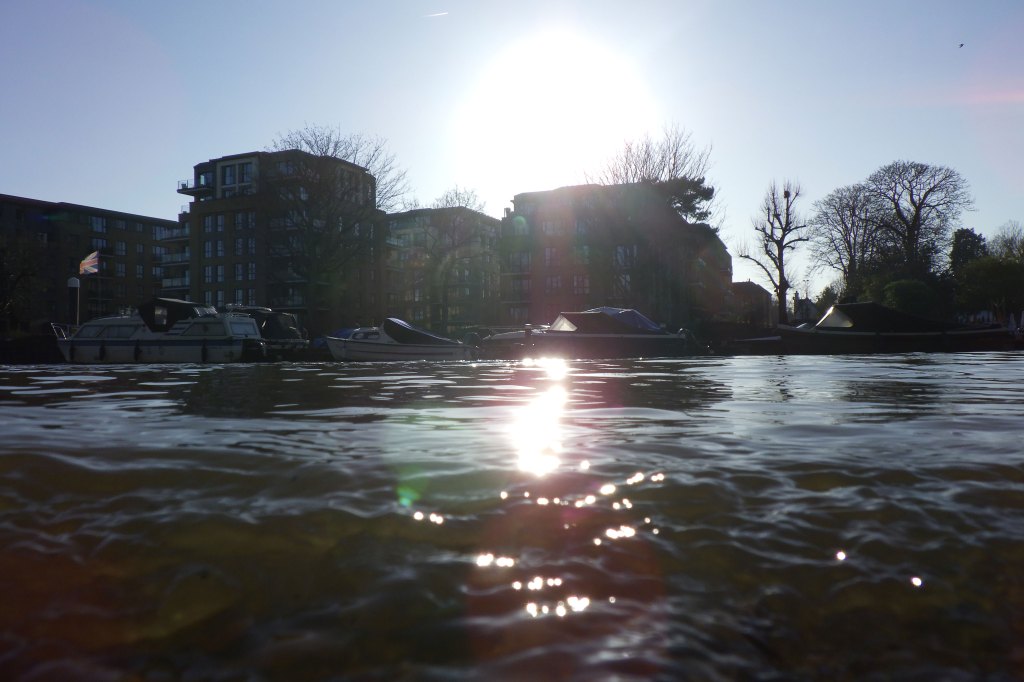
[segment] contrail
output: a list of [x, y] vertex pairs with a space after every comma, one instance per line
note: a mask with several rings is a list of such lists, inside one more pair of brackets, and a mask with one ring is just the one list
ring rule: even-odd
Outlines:
[[441, 12], [425, 15], [425, 18], [433, 18], [438, 17], [445, 16], [449, 14], [449, 12], [445, 11], [446, 12]]

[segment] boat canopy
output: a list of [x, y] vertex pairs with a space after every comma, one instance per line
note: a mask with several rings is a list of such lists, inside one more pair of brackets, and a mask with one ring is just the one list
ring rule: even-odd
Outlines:
[[436, 335], [413, 326], [402, 320], [395, 318], [386, 318], [381, 326], [386, 334], [400, 344], [439, 345], [460, 345], [456, 341]]
[[635, 310], [609, 307], [605, 306], [581, 312], [562, 312], [548, 328], [553, 331], [562, 331], [586, 333], [621, 334], [665, 334], [663, 330], [651, 320]]
[[138, 306], [138, 313], [151, 331], [158, 332], [166, 332], [180, 320], [198, 317], [207, 317], [216, 316], [217, 312], [214, 307], [178, 299], [156, 297]]

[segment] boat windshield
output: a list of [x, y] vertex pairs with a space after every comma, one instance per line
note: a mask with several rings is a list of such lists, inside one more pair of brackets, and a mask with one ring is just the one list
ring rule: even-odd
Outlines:
[[819, 328], [850, 328], [854, 325], [852, 319], [842, 311], [833, 306], [827, 311], [825, 315], [815, 326]]

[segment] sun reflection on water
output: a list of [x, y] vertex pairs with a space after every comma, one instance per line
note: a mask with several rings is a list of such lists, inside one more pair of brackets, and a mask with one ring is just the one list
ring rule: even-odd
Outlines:
[[[560, 466], [563, 449], [561, 420], [568, 400], [568, 393], [563, 385], [556, 383], [545, 390], [518, 411], [509, 428], [509, 433], [518, 456], [517, 463], [519, 470], [540, 477], [551, 473]], [[540, 367], [546, 372], [548, 379], [558, 383], [568, 375], [568, 364], [563, 360], [542, 358], [534, 360], [523, 360], [524, 367]]]

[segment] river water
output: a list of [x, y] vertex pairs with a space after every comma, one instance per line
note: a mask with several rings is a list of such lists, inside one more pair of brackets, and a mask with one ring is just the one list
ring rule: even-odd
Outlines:
[[0, 678], [18, 680], [735, 680], [1022, 680], [1024, 671], [1024, 358], [1016, 353], [850, 357], [725, 357], [639, 361], [346, 364], [329, 363], [214, 366], [0, 366]]

